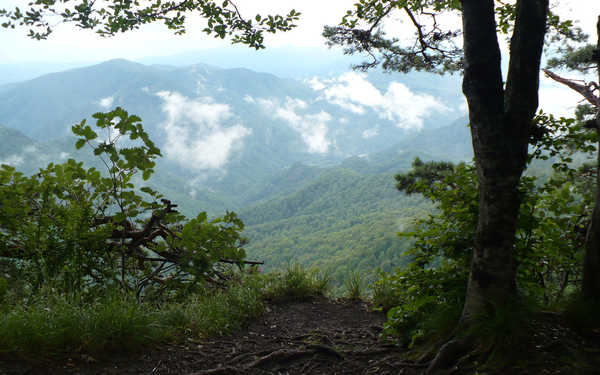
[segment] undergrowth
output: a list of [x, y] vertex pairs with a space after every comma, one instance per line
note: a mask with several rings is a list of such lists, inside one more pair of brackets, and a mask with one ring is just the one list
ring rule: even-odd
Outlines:
[[590, 298], [586, 298], [579, 293], [574, 293], [566, 304], [565, 310], [564, 314], [568, 323], [572, 327], [578, 332], [585, 335], [595, 331], [600, 333], [600, 322], [598, 318], [598, 311], [600, 311], [600, 301]]
[[328, 291], [331, 281], [331, 275], [327, 272], [321, 272], [315, 268], [310, 270], [295, 262], [291, 262], [283, 271], [274, 272], [263, 276], [255, 281], [260, 288], [264, 297], [269, 300], [280, 302], [292, 300], [303, 300], [318, 296], [323, 295]]
[[358, 270], [352, 271], [345, 281], [344, 285], [346, 292], [346, 298], [353, 300], [359, 300], [365, 297], [365, 275], [360, 272], [360, 269], [356, 269]]
[[225, 289], [192, 294], [182, 301], [144, 301], [133, 294], [115, 290], [92, 299], [58, 294], [51, 288], [46, 288], [26, 297], [8, 298], [4, 287], [0, 299], [11, 300], [0, 309], [0, 357], [10, 358], [35, 359], [68, 356], [78, 353], [100, 357], [116, 352], [130, 352], [148, 345], [185, 339], [224, 335], [241, 329], [264, 312], [266, 300], [301, 300], [325, 294], [330, 280], [327, 274], [307, 270], [296, 264], [291, 264], [286, 270], [277, 273], [243, 275]]

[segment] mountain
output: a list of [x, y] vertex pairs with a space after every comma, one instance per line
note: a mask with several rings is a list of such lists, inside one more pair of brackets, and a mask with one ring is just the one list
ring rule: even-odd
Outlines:
[[247, 250], [250, 258], [265, 260], [267, 269], [281, 267], [292, 259], [330, 269], [337, 280], [356, 267], [371, 270], [379, 266], [387, 270], [403, 264], [402, 253], [410, 243], [396, 236], [396, 231], [410, 223], [411, 218], [429, 211], [431, 205], [418, 197], [407, 197], [395, 190], [393, 174], [409, 169], [415, 156], [424, 159], [468, 160], [472, 158], [470, 138], [456, 77], [442, 79], [426, 74], [396, 75], [374, 72], [368, 75], [353, 73], [314, 77], [309, 80], [283, 78], [242, 68], [224, 69], [201, 63], [179, 66], [161, 64], [146, 65], [124, 60], [112, 60], [99, 64], [46, 75], [27, 81], [0, 86], [0, 163], [9, 163], [30, 174], [51, 161], [60, 162], [71, 157], [84, 161], [88, 166], [102, 167], [87, 148], [75, 151], [69, 127], [94, 113], [120, 106], [142, 118], [146, 129], [165, 155], [157, 164], [156, 172], [148, 184], [178, 204], [183, 213], [190, 216], [206, 210], [210, 215], [220, 215], [227, 210], [238, 211], [247, 225], [246, 234], [251, 240]]
[[165, 154], [161, 167], [186, 181], [182, 189], [193, 198], [201, 191], [228, 197], [230, 206], [235, 209], [255, 202], [261, 195], [264, 181], [284, 168], [299, 162], [323, 166], [336, 164], [352, 156], [368, 155], [393, 147], [399, 141], [419, 134], [419, 128], [428, 129], [444, 125], [462, 114], [455, 108], [462, 99], [450, 89], [454, 81], [447, 80], [435, 85], [433, 76], [417, 75], [411, 76], [389, 75], [376, 72], [368, 76], [350, 73], [335, 78], [315, 78], [311, 82], [286, 79], [241, 68], [223, 69], [204, 64], [183, 66], [145, 65], [124, 60], [112, 60], [100, 64], [47, 75], [19, 83], [0, 86], [0, 124], [18, 130], [35, 141], [57, 141], [69, 137], [71, 125], [98, 111], [105, 111], [118, 105], [142, 117], [146, 129]]
[[[372, 270], [379, 267], [388, 271], [405, 263], [402, 253], [409, 246], [410, 241], [398, 237], [397, 233], [402, 226], [409, 224], [412, 217], [426, 212], [431, 206], [420, 197], [409, 197], [397, 191], [392, 174], [363, 174], [340, 167], [333, 167], [323, 171], [319, 176], [293, 193], [244, 210], [240, 214], [247, 225], [246, 232], [250, 240], [247, 250], [249, 257], [265, 261], [265, 269], [280, 268], [294, 260], [329, 270], [334, 280], [341, 281], [352, 269]], [[398, 169], [406, 170], [406, 164]]]
[[22, 62], [20, 63], [4, 63], [0, 64], [0, 85], [28, 80], [47, 74], [63, 71], [91, 64], [90, 62], [70, 63], [51, 62], [33, 63]]
[[309, 79], [315, 76], [325, 77], [338, 75], [349, 70], [351, 65], [361, 61], [355, 57], [351, 57], [341, 54], [338, 50], [325, 48], [311, 47], [272, 47], [262, 50], [251, 50], [244, 46], [232, 46], [228, 48], [217, 48], [193, 51], [166, 56], [157, 56], [141, 58], [136, 61], [148, 65], [158, 64], [180, 66], [193, 65], [199, 61], [226, 69], [245, 68], [260, 72], [267, 72], [283, 78], [304, 79]]

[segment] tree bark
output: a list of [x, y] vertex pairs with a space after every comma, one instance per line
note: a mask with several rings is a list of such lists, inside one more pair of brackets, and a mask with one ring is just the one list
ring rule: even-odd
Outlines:
[[[600, 167], [597, 167], [595, 203], [587, 233], [585, 243], [585, 249], [582, 290], [583, 296], [587, 299], [598, 300], [600, 297]], [[597, 126], [599, 126], [599, 135], [600, 133], [600, 118], [597, 117]], [[600, 166], [600, 149], [597, 160]]]
[[527, 149], [531, 125], [538, 103], [539, 72], [548, 10], [548, 0], [518, 0], [515, 26], [511, 40], [509, 70], [505, 90], [502, 83], [500, 50], [498, 44], [493, 0], [463, 0], [462, 6], [465, 64], [463, 88], [469, 107], [469, 117], [480, 190], [479, 216], [475, 248], [461, 325], [467, 325], [475, 319], [492, 314], [516, 296], [516, 261], [513, 247], [520, 202], [518, 187], [521, 176], [526, 164]]
[[[586, 237], [583, 277], [582, 292], [585, 298], [590, 298], [596, 300], [600, 297], [600, 139], [597, 151], [597, 166], [595, 203], [590, 223]], [[596, 106], [596, 116], [595, 120], [596, 130], [600, 138], [600, 106]], [[597, 26], [597, 54], [600, 53], [600, 17], [599, 15]], [[597, 63], [598, 82], [600, 83], [600, 59]]]

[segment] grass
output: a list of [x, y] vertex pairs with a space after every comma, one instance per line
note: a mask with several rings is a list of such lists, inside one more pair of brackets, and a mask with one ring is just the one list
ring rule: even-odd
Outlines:
[[270, 274], [266, 278], [262, 280], [261, 288], [266, 298], [273, 301], [301, 300], [325, 294], [328, 290], [331, 282], [331, 275], [327, 272], [319, 272], [317, 269], [309, 270], [295, 262], [289, 264], [284, 271]]
[[22, 306], [15, 306], [1, 317], [0, 324], [0, 353], [7, 355], [15, 355], [35, 358], [42, 355], [56, 356], [66, 352], [81, 351], [92, 353], [101, 352], [126, 351], [131, 350], [146, 342], [155, 342], [166, 337], [165, 327], [161, 323], [160, 314], [143, 304], [138, 303], [131, 298], [126, 297], [108, 297], [93, 304], [78, 305], [63, 297], [56, 297], [46, 301], [38, 301]]
[[360, 300], [364, 295], [364, 275], [358, 270], [353, 270], [344, 282], [344, 286], [347, 294], [344, 296], [350, 300]]
[[85, 303], [64, 295], [56, 295], [55, 291], [45, 290], [20, 301], [14, 301], [0, 310], [0, 357], [28, 359], [50, 358], [68, 356], [77, 353], [100, 357], [116, 352], [126, 352], [157, 343], [181, 340], [192, 337], [196, 338], [223, 335], [242, 329], [264, 312], [266, 301], [301, 300], [324, 294], [327, 290], [330, 280], [327, 274], [307, 270], [295, 263], [282, 272], [264, 275], [246, 275], [225, 290], [190, 296], [186, 301], [165, 303], [152, 303], [140, 301], [131, 295], [115, 292]]

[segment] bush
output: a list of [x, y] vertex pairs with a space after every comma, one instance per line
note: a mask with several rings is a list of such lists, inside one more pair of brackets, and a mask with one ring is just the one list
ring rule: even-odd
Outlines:
[[[411, 345], [421, 337], [437, 335], [440, 325], [459, 318], [466, 291], [470, 262], [475, 245], [479, 200], [475, 167], [463, 163], [456, 165], [443, 162], [423, 162], [417, 158], [410, 172], [396, 177], [399, 189], [409, 194], [420, 193], [437, 205], [437, 211], [424, 218], [415, 219], [413, 232], [399, 234], [413, 239], [413, 246], [404, 254], [411, 258], [408, 267], [390, 275], [379, 273], [379, 278], [374, 287], [374, 300], [377, 305], [388, 311], [388, 321], [385, 325], [385, 334], [398, 336], [403, 343]], [[543, 184], [532, 177], [523, 177], [519, 186], [522, 201], [516, 230], [515, 253], [518, 264], [517, 279], [520, 294], [529, 301], [525, 305], [556, 305], [570, 290], [578, 288], [575, 281], [581, 273], [581, 257], [587, 217], [586, 207], [590, 207], [585, 186], [586, 173], [582, 173], [580, 179], [572, 169], [570, 173], [558, 172]]]
[[402, 344], [411, 346], [419, 339], [425, 336], [438, 336], [450, 327], [454, 327], [463, 305], [468, 273], [463, 268], [450, 264], [444, 264], [437, 268], [425, 269], [412, 264], [405, 270], [389, 275], [381, 274], [375, 284], [375, 288], [374, 301], [376, 305], [389, 310], [387, 312], [388, 319], [384, 325], [384, 335], [397, 337]]
[[[137, 173], [146, 181], [154, 171], [155, 159], [162, 155], [144, 131], [139, 118], [118, 107], [112, 111], [93, 115], [100, 130], [110, 129], [108, 139], [98, 141], [98, 134], [84, 121], [72, 127], [77, 138], [76, 147], [80, 148], [87, 144], [107, 169], [104, 175], [94, 168], [85, 169], [81, 163], [71, 159], [63, 164], [51, 164], [33, 176], [27, 177], [5, 164], [0, 169], [0, 260], [7, 260], [28, 288], [34, 291], [50, 283], [62, 293], [80, 294], [85, 293], [97, 294], [117, 286], [143, 297], [150, 288], [155, 295], [165, 294], [174, 297], [205, 287], [206, 283], [218, 284], [224, 282], [216, 264], [222, 261], [241, 265], [245, 256], [243, 248], [247, 241], [241, 234], [245, 224], [233, 213], [228, 211], [223, 217], [210, 220], [205, 212], [199, 213], [195, 218], [187, 219], [176, 210], [176, 205], [151, 188], [135, 186], [132, 181]], [[118, 139], [129, 138], [125, 147], [117, 147]]]

